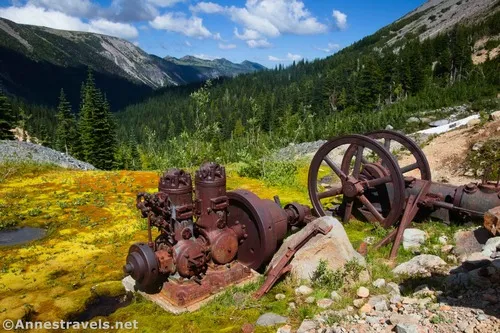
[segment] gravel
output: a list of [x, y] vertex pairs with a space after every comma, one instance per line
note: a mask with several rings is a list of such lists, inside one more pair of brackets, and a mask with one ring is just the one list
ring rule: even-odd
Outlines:
[[0, 140], [0, 163], [5, 162], [33, 162], [47, 164], [53, 164], [64, 168], [84, 170], [96, 170], [96, 168], [90, 164], [76, 159], [68, 155], [43, 146], [27, 142]]

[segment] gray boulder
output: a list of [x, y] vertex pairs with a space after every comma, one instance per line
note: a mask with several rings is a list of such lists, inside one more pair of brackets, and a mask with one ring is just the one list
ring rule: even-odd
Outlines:
[[404, 249], [413, 249], [418, 248], [424, 243], [427, 238], [425, 231], [413, 228], [409, 228], [404, 230], [403, 237], [403, 245]]
[[304, 320], [297, 331], [297, 333], [306, 333], [315, 332], [316, 328], [317, 328], [318, 324], [316, 321], [312, 320]]
[[490, 258], [493, 253], [497, 251], [500, 247], [500, 237], [496, 237], [488, 239], [482, 250], [483, 257], [484, 256]]
[[287, 318], [274, 313], [265, 313], [259, 317], [256, 323], [257, 326], [273, 326], [278, 324], [282, 324], [287, 322]]
[[423, 254], [417, 256], [406, 262], [399, 265], [393, 269], [393, 273], [397, 275], [415, 276], [430, 277], [434, 273], [440, 272], [446, 265], [446, 262], [439, 257], [434, 255]]
[[[321, 261], [325, 261], [330, 269], [335, 270], [342, 269], [347, 262], [355, 260], [361, 265], [365, 267], [366, 263], [364, 257], [357, 252], [353, 247], [341, 223], [333, 217], [326, 216], [317, 219], [310, 223], [300, 231], [288, 237], [275, 255], [268, 266], [268, 270], [274, 266], [279, 261], [289, 248], [298, 242], [303, 235], [308, 233], [313, 229], [315, 225], [320, 225], [324, 227], [332, 226], [331, 231], [326, 235], [319, 234], [309, 240], [302, 248], [298, 250], [291, 262], [292, 267], [291, 274], [292, 278], [299, 280], [306, 280], [310, 281], [311, 277]], [[360, 280], [365, 281], [369, 278], [368, 274], [365, 270], [360, 276]]]

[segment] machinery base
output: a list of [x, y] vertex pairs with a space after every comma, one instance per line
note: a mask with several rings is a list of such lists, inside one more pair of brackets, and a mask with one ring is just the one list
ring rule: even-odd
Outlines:
[[192, 312], [197, 310], [204, 305], [220, 294], [222, 294], [227, 287], [236, 286], [241, 286], [259, 280], [260, 274], [237, 262], [233, 263], [213, 269], [209, 269], [200, 284], [193, 281], [181, 281], [172, 280], [165, 283], [160, 293], [154, 294], [149, 294], [136, 290], [135, 285], [135, 281], [129, 275], [121, 281], [127, 291], [137, 292], [145, 298], [157, 304], [165, 310], [175, 314], [179, 314], [185, 312]]

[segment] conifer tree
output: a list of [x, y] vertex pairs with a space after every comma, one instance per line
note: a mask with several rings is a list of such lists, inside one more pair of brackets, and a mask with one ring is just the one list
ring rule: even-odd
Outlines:
[[12, 111], [11, 106], [7, 99], [7, 97], [0, 92], [0, 139], [3, 140], [13, 139], [14, 137], [13, 133], [10, 131], [13, 127], [12, 123], [13, 121]]
[[76, 119], [75, 115], [72, 112], [70, 103], [67, 100], [63, 89], [61, 89], [56, 117], [57, 121], [55, 147], [57, 150], [62, 151], [73, 156], [79, 156], [79, 136]]

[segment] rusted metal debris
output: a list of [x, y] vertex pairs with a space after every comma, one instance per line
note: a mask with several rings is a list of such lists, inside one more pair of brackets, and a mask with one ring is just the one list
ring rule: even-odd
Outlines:
[[[431, 217], [440, 219], [448, 223], [452, 220], [483, 218], [488, 210], [500, 206], [500, 184], [491, 182], [473, 183], [461, 186], [432, 182], [431, 173], [427, 159], [418, 145], [409, 138], [395, 131], [384, 130], [363, 135], [351, 135], [333, 139], [324, 144], [318, 151], [311, 162], [308, 184], [310, 198], [315, 211], [320, 216], [335, 214], [341, 216], [344, 222], [349, 221], [353, 216], [380, 224], [386, 228], [397, 225], [398, 228], [389, 233], [379, 244], [375, 245], [375, 249], [394, 241], [390, 257], [395, 258], [404, 231], [414, 219], [421, 220]], [[413, 155], [415, 162], [406, 166], [400, 166], [391, 151], [391, 141], [397, 142]], [[335, 177], [340, 178], [340, 184], [331, 186], [323, 191], [318, 180], [321, 168], [330, 168]], [[340, 148], [345, 150], [341, 163], [335, 162], [330, 156], [331, 152]], [[489, 230], [497, 232], [498, 218], [488, 218]], [[341, 204], [331, 207], [331, 202], [337, 195], [341, 200]], [[412, 171], [413, 177], [404, 175]]]
[[[276, 251], [279, 243], [283, 240], [289, 228], [302, 225], [311, 220], [310, 208], [296, 203], [289, 204], [283, 209], [274, 201], [261, 199], [250, 191], [242, 190], [226, 192], [226, 176], [224, 167], [215, 163], [204, 163], [195, 174], [194, 196], [191, 175], [183, 170], [170, 169], [160, 179], [158, 192], [153, 194], [141, 193], [137, 196], [137, 206], [144, 218], [148, 218], [148, 243], [139, 243], [131, 245], [124, 269], [125, 273], [132, 276], [140, 290], [150, 293], [157, 293], [161, 291], [170, 302], [178, 306], [185, 306], [209, 296], [226, 286], [238, 283], [251, 275], [251, 269], [258, 269], [271, 258]], [[153, 241], [152, 234], [152, 227], [159, 229], [159, 234]]]

